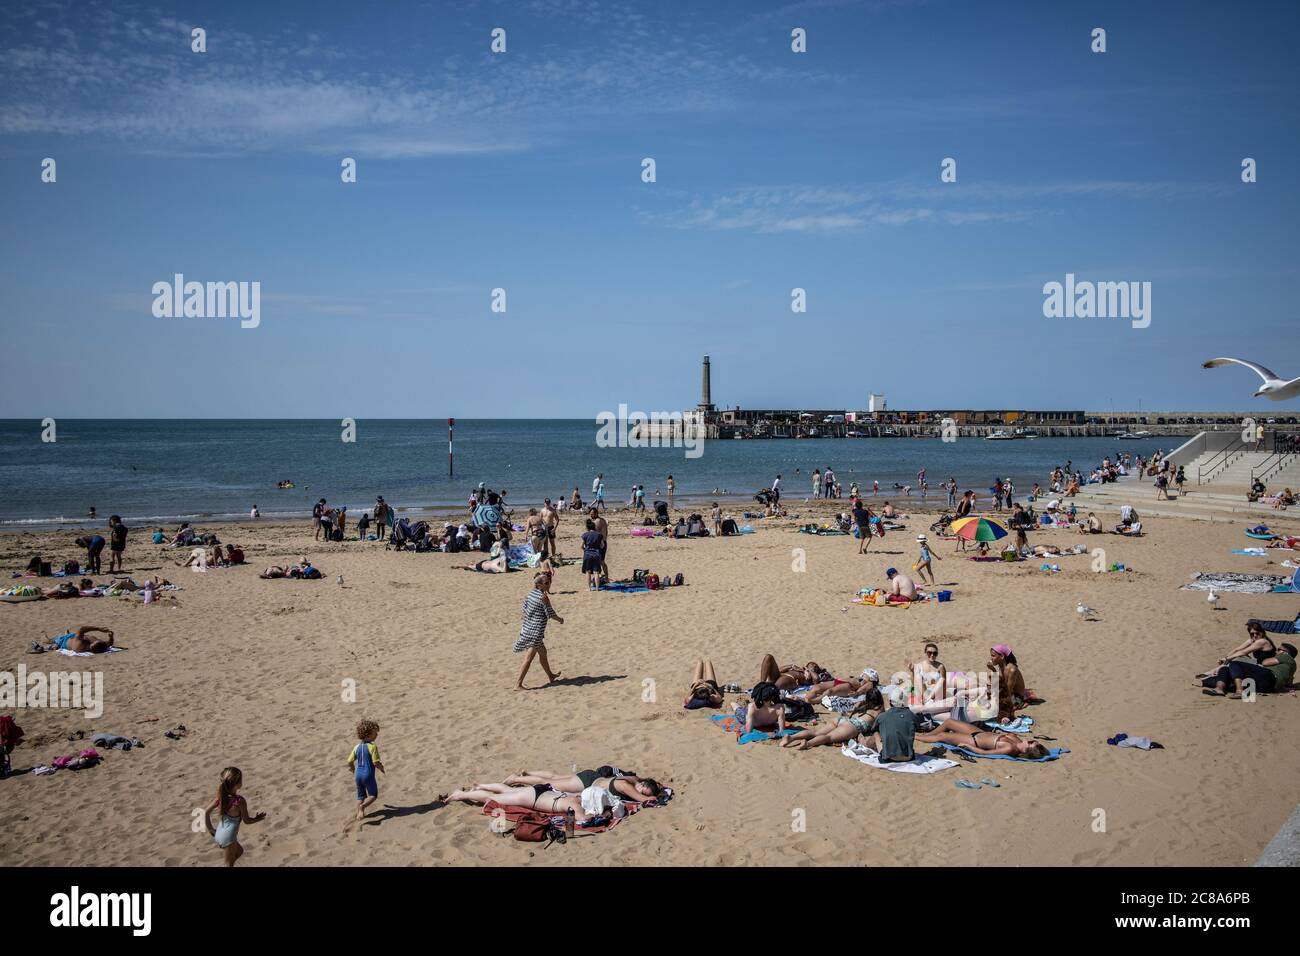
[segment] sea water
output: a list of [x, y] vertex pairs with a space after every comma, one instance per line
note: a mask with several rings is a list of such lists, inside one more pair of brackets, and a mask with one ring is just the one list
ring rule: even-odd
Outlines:
[[[810, 496], [812, 470], [833, 468], [846, 496], [853, 481], [869, 496], [873, 479], [879, 482], [881, 499], [905, 500], [893, 484], [911, 484], [913, 500], [919, 495], [917, 472], [925, 467], [932, 502], [947, 500], [938, 485], [951, 475], [985, 501], [996, 477], [1011, 477], [1021, 498], [1036, 480], [1045, 486], [1050, 469], [1070, 461], [1085, 470], [1124, 451], [1145, 456], [1175, 448], [1185, 439], [1170, 437], [1123, 441], [1104, 438], [1043, 438], [1009, 441], [885, 438], [733, 440], [706, 440], [701, 457], [688, 459], [683, 448], [598, 448], [594, 420], [456, 420], [454, 476], [449, 476], [446, 420], [356, 420], [354, 442], [343, 441], [344, 429], [336, 420], [58, 420], [54, 442], [43, 441], [40, 420], [0, 420], [0, 528], [15, 530], [105, 523], [109, 514], [120, 514], [128, 525], [245, 519], [255, 504], [264, 519], [308, 516], [317, 498], [347, 509], [354, 520], [381, 495], [397, 508], [418, 511], [460, 510], [479, 481], [507, 494], [510, 505], [526, 508], [577, 490], [589, 502], [595, 475], [603, 473], [607, 506], [627, 503], [634, 484], [644, 484], [647, 504], [666, 496], [666, 476], [674, 476], [677, 500], [750, 499], [757, 489], [769, 487], [778, 473], [787, 503]], [[296, 487], [282, 491], [275, 486], [286, 478]], [[98, 518], [86, 517], [92, 505]]]

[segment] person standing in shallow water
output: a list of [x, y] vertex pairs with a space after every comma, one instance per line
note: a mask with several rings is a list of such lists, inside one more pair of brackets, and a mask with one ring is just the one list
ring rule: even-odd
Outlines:
[[535, 576], [533, 589], [526, 598], [523, 609], [523, 621], [520, 634], [512, 649], [517, 653], [524, 652], [525, 657], [518, 676], [516, 690], [524, 690], [524, 680], [535, 657], [538, 659], [551, 684], [559, 678], [560, 671], [551, 671], [544, 642], [546, 626], [551, 618], [563, 625], [564, 619], [556, 613], [550, 601], [549, 593], [552, 579], [550, 573], [540, 573]]

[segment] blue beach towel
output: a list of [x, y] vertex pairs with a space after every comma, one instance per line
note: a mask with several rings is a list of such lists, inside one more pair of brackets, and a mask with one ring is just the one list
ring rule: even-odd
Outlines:
[[1003, 755], [991, 755], [975, 753], [965, 748], [945, 743], [938, 743], [937, 746], [948, 750], [959, 751], [974, 757], [984, 759], [1002, 759], [1029, 762], [1045, 762], [1058, 759], [1062, 754], [1070, 752], [1068, 748], [1051, 748], [1046, 756], [1038, 758], [1014, 757]]
[[599, 586], [599, 590], [620, 593], [639, 593], [648, 592], [651, 590], [644, 585], [632, 584], [621, 582], [608, 582]]
[[1030, 733], [1036, 719], [1030, 716], [1019, 716], [1008, 722], [983, 721], [983, 725], [992, 729], [1010, 733], [1023, 734]]

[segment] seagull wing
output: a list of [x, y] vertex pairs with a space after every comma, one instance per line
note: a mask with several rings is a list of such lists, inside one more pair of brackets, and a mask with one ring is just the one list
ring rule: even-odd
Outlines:
[[1249, 368], [1262, 378], [1266, 384], [1280, 380], [1279, 376], [1269, 369], [1253, 362], [1235, 358], [1216, 358], [1202, 364], [1202, 368], [1212, 368], [1232, 364], [1236, 364]]

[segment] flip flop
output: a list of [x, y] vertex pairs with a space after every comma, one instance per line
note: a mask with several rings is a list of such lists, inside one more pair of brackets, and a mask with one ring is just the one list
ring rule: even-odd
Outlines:
[[992, 788], [1000, 788], [1000, 784], [991, 778], [981, 778], [980, 783]]
[[962, 779], [955, 781], [955, 787], [962, 789], [980, 789], [980, 784]]
[[1207, 696], [1220, 697], [1226, 696], [1225, 692], [1212, 688], [1203, 688], [1202, 693]]

